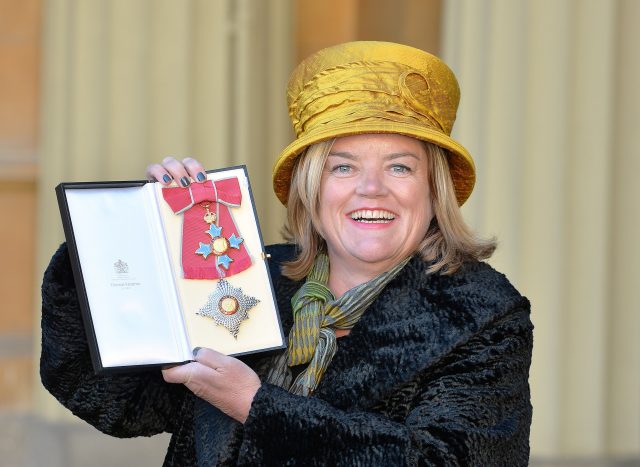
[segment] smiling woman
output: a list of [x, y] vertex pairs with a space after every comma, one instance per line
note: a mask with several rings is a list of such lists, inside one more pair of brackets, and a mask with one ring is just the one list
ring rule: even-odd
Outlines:
[[[450, 136], [460, 94], [455, 76], [441, 60], [425, 52], [399, 44], [357, 41], [325, 49], [305, 60], [293, 73], [287, 90], [290, 114], [297, 137], [281, 154], [274, 167], [273, 180], [275, 195], [287, 206], [289, 243], [268, 247], [271, 274], [283, 325], [289, 337], [287, 350], [256, 358], [234, 359], [210, 349], [200, 349], [192, 362], [156, 373], [115, 378], [91, 374], [65, 247], [53, 259], [43, 286], [43, 382], [67, 407], [102, 430], [118, 436], [148, 435], [162, 430], [174, 433], [165, 465], [528, 465], [531, 413], [528, 379], [532, 340], [529, 304], [503, 276], [481, 261], [493, 252], [495, 242], [478, 240], [463, 221], [459, 207], [470, 196], [475, 180], [475, 167], [469, 153]], [[169, 158], [148, 168], [147, 176], [152, 180], [200, 183], [204, 169], [197, 160]]]
[[[378, 226], [386, 235], [381, 235], [384, 248], [380, 251], [388, 251], [393, 247], [403, 247], [405, 251], [416, 251], [430, 264], [429, 272], [453, 273], [468, 259], [480, 260], [490, 257], [497, 245], [494, 239], [487, 240], [477, 237], [466, 224], [459, 209], [454, 186], [445, 154], [441, 148], [431, 143], [396, 134], [367, 134], [359, 136], [345, 137], [313, 144], [299, 157], [293, 173], [288, 202], [288, 222], [286, 232], [289, 240], [300, 246], [298, 256], [293, 260], [283, 265], [283, 273], [294, 279], [303, 279], [308, 273], [324, 237], [319, 233], [327, 221], [320, 218], [321, 213], [327, 210], [326, 204], [340, 193], [331, 188], [331, 179], [362, 180], [362, 173], [356, 173], [357, 156], [341, 149], [345, 145], [366, 146], [366, 140], [373, 146], [374, 153], [364, 152], [372, 158], [386, 146], [400, 145], [398, 150], [390, 149], [387, 159], [389, 177], [380, 179], [391, 185], [392, 193], [404, 186], [417, 191], [403, 197], [391, 196], [403, 207], [426, 218], [426, 225], [418, 223], [413, 224], [413, 232], [419, 236], [418, 242], [412, 244], [407, 232], [387, 231], [384, 226]], [[368, 194], [354, 189], [354, 194], [363, 199], [386, 197], [388, 193], [375, 192]], [[386, 218], [395, 217], [393, 212], [382, 210], [379, 215]], [[344, 239], [357, 243], [362, 239], [358, 234]], [[360, 219], [358, 225], [365, 230], [366, 219]], [[347, 183], [339, 183], [335, 188], [344, 187]], [[324, 186], [321, 204], [321, 180]], [[348, 215], [355, 221], [353, 212]], [[384, 162], [381, 156], [379, 164]]]
[[426, 234], [432, 215], [427, 157], [424, 145], [417, 140], [403, 135], [385, 134], [364, 134], [338, 138], [333, 145], [325, 163], [320, 184], [317, 222], [314, 227], [325, 241], [331, 266], [330, 289], [338, 296], [355, 286], [365, 282], [390, 269], [416, 250]]

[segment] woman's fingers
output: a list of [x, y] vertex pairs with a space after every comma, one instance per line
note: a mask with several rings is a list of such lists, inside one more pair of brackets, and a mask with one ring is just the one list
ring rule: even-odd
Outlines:
[[190, 185], [191, 181], [189, 174], [183, 164], [179, 161], [172, 157], [167, 157], [162, 160], [162, 165], [164, 168], [179, 185], [183, 187], [187, 187]]
[[192, 362], [185, 364], [176, 366], [162, 370], [163, 377], [166, 382], [170, 383], [179, 384], [183, 384], [187, 385], [190, 384], [193, 378], [193, 374], [198, 364], [194, 362]]
[[195, 159], [188, 157], [182, 160], [182, 164], [187, 171], [192, 180], [200, 183], [206, 181], [206, 174], [204, 169], [202, 165]]
[[195, 395], [207, 401], [238, 421], [244, 422], [249, 412], [253, 398], [261, 385], [260, 379], [252, 369], [238, 359], [224, 355], [213, 350], [203, 348], [198, 351], [194, 362], [163, 370], [163, 378], [170, 383], [185, 384]]
[[189, 157], [180, 161], [170, 156], [163, 159], [160, 164], [152, 164], [147, 167], [146, 174], [147, 179], [151, 181], [158, 181], [166, 185], [170, 184], [174, 180], [179, 186], [188, 187], [193, 181], [202, 182], [206, 181], [206, 174], [202, 165], [195, 159]]
[[152, 181], [158, 181], [166, 185], [167, 185], [173, 181], [173, 178], [164, 167], [160, 164], [152, 164], [147, 167], [146, 174], [147, 180]]
[[234, 359], [214, 350], [207, 348], [200, 348], [195, 353], [194, 357], [195, 361], [200, 363], [214, 370], [219, 370], [229, 365], [233, 364]]

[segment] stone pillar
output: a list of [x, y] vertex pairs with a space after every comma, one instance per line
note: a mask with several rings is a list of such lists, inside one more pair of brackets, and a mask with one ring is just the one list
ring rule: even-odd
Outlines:
[[638, 67], [640, 58], [634, 45], [640, 38], [631, 18], [639, 18], [637, 1], [571, 0], [457, 0], [445, 2], [444, 56], [461, 80], [462, 100], [455, 136], [470, 149], [478, 164], [478, 185], [464, 213], [481, 234], [497, 235], [501, 245], [492, 263], [506, 274], [531, 301], [535, 341], [530, 381], [533, 397], [532, 455], [540, 456], [603, 457], [607, 455], [640, 456], [640, 319], [637, 310], [640, 247], [637, 242], [640, 219], [636, 214], [638, 195], [638, 131], [633, 128], [639, 119]]

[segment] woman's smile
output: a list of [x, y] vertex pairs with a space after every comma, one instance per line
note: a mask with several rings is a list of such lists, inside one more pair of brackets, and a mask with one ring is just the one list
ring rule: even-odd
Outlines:
[[353, 221], [359, 224], [364, 224], [362, 227], [370, 226], [372, 224], [380, 224], [383, 226], [389, 225], [396, 218], [396, 214], [384, 209], [370, 208], [362, 208], [354, 211], [348, 214]]

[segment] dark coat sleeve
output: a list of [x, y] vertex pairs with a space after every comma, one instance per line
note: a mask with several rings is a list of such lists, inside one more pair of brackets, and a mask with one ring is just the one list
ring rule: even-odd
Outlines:
[[330, 401], [293, 395], [275, 386], [263, 384], [256, 396], [244, 428], [244, 437], [239, 460], [239, 465], [398, 465], [527, 466], [529, 454], [529, 430], [531, 414], [528, 380], [532, 343], [532, 326], [529, 319], [528, 302], [523, 298], [507, 313], [486, 324], [473, 335], [402, 387], [396, 388], [388, 400], [367, 409], [343, 410], [333, 407]]
[[185, 419], [192, 423], [185, 415], [192, 401], [186, 395], [186, 389], [181, 385], [170, 385], [165, 383], [159, 370], [132, 375], [95, 375], [91, 362], [66, 246], [62, 245], [53, 257], [44, 277], [42, 288], [42, 351], [40, 363], [40, 372], [42, 383], [59, 401], [76, 415], [103, 432], [119, 437], [148, 436], [162, 432], [173, 432], [186, 430]]

